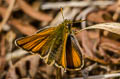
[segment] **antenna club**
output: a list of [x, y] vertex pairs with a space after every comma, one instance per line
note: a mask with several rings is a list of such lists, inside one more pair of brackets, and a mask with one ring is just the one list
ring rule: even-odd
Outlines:
[[60, 8], [62, 15], [64, 21], [63, 11], [63, 8]]

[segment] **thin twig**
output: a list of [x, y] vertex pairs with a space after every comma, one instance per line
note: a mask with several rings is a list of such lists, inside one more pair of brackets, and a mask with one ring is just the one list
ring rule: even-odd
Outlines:
[[35, 27], [29, 24], [26, 24], [22, 23], [22, 20], [12, 19], [9, 21], [8, 20], [8, 24], [12, 25], [16, 28], [22, 33], [26, 35], [30, 35], [34, 34], [37, 30], [38, 29], [34, 28]]
[[9, 17], [11, 13], [16, 0], [12, 0], [11, 3], [8, 8], [4, 18], [2, 21], [1, 25], [0, 26], [0, 33], [2, 29], [2, 28], [6, 23], [9, 18]]
[[17, 50], [11, 53], [12, 52], [8, 52], [8, 54], [6, 56], [6, 60], [9, 61], [11, 60], [11, 55], [12, 57], [12, 59], [19, 58], [27, 54], [28, 54], [28, 52], [21, 49]]
[[[114, 74], [109, 74], [101, 75], [89, 76], [88, 79], [103, 79], [115, 77], [120, 77], [120, 73], [116, 73]], [[72, 78], [75, 79], [84, 79], [82, 78]]]
[[[93, 53], [92, 55], [93, 50], [91, 50], [92, 48], [92, 44], [89, 39], [87, 31], [84, 31], [81, 33], [82, 37], [82, 45], [84, 48], [86, 52], [86, 54], [92, 57], [93, 57]], [[94, 9], [95, 11], [95, 7], [94, 6], [90, 6], [92, 7], [89, 7], [84, 10], [80, 13], [76, 19], [77, 20], [81, 19], [84, 20], [85, 20], [88, 14], [89, 13], [93, 11]], [[86, 26], [86, 21], [85, 21], [81, 23], [82, 28], [85, 28]]]
[[61, 68], [56, 67], [56, 79], [62, 79], [62, 77]]
[[6, 51], [5, 44], [5, 37], [3, 36], [1, 36], [2, 40], [1, 39], [1, 44], [0, 48], [1, 46], [0, 50], [1, 48], [0, 55], [1, 56], [3, 56], [4, 57], [6, 52], [4, 51]]
[[89, 71], [90, 71], [97, 66], [97, 63], [96, 63], [92, 65], [91, 65], [86, 68], [82, 70], [81, 71], [83, 78], [84, 79], [88, 79], [88, 77]]
[[[84, 7], [92, 5], [95, 6], [104, 6], [111, 5], [116, 2], [112, 1], [72, 1], [70, 2], [57, 2], [53, 3], [52, 1], [52, 3], [50, 2], [46, 3], [41, 6], [42, 9], [56, 9], [62, 7], [67, 7], [65, 6], [70, 7]], [[92, 4], [91, 5], [91, 3], [92, 3]]]
[[47, 15], [47, 14], [44, 13], [39, 11], [34, 10], [32, 7], [23, 0], [17, 0], [18, 4], [23, 11], [30, 16], [35, 19], [40, 21], [44, 21], [48, 22], [52, 20], [52, 17]]
[[[81, 12], [76, 19], [76, 20], [83, 19], [81, 20], [86, 20], [86, 18], [88, 14], [89, 13], [96, 9], [94, 6], [90, 6], [92, 7], [89, 7]], [[82, 28], [85, 28], [86, 26], [86, 21], [82, 22]]]

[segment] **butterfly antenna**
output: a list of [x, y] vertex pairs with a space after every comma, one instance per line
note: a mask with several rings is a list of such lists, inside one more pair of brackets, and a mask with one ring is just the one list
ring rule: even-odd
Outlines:
[[63, 11], [63, 8], [59, 8], [61, 9], [62, 16], [64, 21]]

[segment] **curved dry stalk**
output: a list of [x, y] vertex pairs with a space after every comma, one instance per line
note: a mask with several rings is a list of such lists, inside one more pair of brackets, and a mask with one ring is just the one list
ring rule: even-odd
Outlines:
[[56, 67], [56, 79], [62, 79], [62, 77], [61, 68]]
[[17, 2], [21, 9], [27, 14], [33, 18], [40, 21], [44, 21], [48, 22], [52, 20], [52, 17], [47, 15], [47, 14], [44, 13], [39, 11], [39, 12], [34, 10], [34, 9], [23, 0], [17, 0]]
[[[120, 73], [116, 73], [114, 74], [109, 74], [101, 75], [89, 76], [88, 79], [106, 79], [114, 77], [120, 77]], [[72, 78], [75, 79], [85, 79], [83, 78]]]
[[84, 28], [79, 31], [75, 32], [78, 33], [84, 30], [91, 29], [100, 29], [108, 31], [116, 34], [120, 35], [120, 23], [113, 22], [109, 23], [103, 23], [94, 25]]
[[11, 13], [16, 0], [11, 0], [11, 3], [8, 8], [4, 18], [1, 23], [0, 28], [0, 33], [2, 29], [2, 28], [6, 23], [9, 18], [9, 17]]
[[12, 59], [19, 58], [27, 54], [28, 54], [28, 52], [21, 49], [19, 49], [15, 51], [11, 53], [12, 52], [8, 52], [8, 53], [5, 58], [6, 58], [6, 61], [10, 61], [11, 59], [11, 55], [12, 57]]
[[114, 1], [70, 1], [72, 2], [68, 1], [70, 2], [57, 2], [53, 3], [49, 2], [42, 5], [41, 8], [44, 9], [54, 9], [58, 8], [59, 9], [61, 7], [67, 7], [65, 6], [72, 7], [82, 7], [91, 6], [91, 2], [93, 6], [105, 6], [110, 5], [114, 3]]

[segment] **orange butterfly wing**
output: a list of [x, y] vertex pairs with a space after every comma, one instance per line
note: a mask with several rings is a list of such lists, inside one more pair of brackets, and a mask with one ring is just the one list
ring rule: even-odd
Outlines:
[[[43, 57], [47, 55], [47, 52], [43, 53], [43, 51], [42, 53], [40, 49], [41, 49], [43, 45], [45, 45], [47, 41], [48, 41], [51, 34], [56, 28], [57, 27], [51, 27], [49, 28], [45, 28], [41, 30], [35, 34], [34, 35], [25, 37], [18, 39], [15, 41], [17, 45], [18, 46], [24, 49], [24, 50], [31, 51], [33, 53], [38, 53], [42, 56], [40, 57]], [[48, 50], [47, 47], [46, 50]]]
[[70, 34], [66, 34], [66, 38], [68, 39], [65, 39], [63, 46], [62, 55], [60, 59], [56, 60], [56, 65], [65, 68], [63, 69], [72, 70], [70, 71], [75, 70], [80, 70], [83, 66], [84, 63], [82, 55], [79, 44], [78, 43], [78, 42], [74, 36]]
[[83, 64], [83, 59], [82, 55], [79, 44], [75, 37], [73, 35], [69, 35], [67, 40], [66, 47], [66, 60], [67, 64], [66, 62], [67, 66], [66, 66], [68, 70], [78, 70], [82, 68]]

